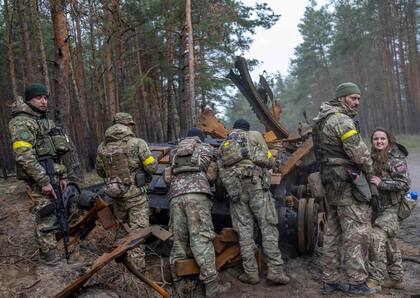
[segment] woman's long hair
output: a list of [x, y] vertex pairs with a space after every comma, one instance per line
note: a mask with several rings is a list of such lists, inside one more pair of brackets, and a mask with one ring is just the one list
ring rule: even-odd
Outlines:
[[[373, 163], [374, 169], [374, 174], [377, 176], [381, 176], [384, 169], [387, 163], [388, 163], [389, 155], [390, 150], [397, 147], [396, 138], [393, 133], [392, 133], [384, 128], [380, 127], [376, 127], [373, 131], [371, 135], [372, 152], [372, 156], [374, 164]], [[373, 143], [373, 135], [379, 131], [384, 132], [386, 135], [388, 139], [388, 146], [382, 150], [378, 150], [374, 148]]]

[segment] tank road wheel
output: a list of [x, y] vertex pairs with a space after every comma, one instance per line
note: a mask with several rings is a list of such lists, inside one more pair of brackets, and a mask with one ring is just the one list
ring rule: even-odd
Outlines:
[[312, 253], [314, 250], [316, 246], [318, 237], [318, 208], [316, 204], [315, 203], [315, 199], [311, 197], [308, 201], [306, 208], [306, 248], [307, 252]]
[[303, 254], [304, 253], [306, 252], [305, 237], [305, 230], [306, 222], [305, 224], [306, 212], [306, 203], [307, 205], [306, 199], [299, 199], [298, 210], [298, 225], [297, 229], [298, 237], [298, 247], [299, 253]]

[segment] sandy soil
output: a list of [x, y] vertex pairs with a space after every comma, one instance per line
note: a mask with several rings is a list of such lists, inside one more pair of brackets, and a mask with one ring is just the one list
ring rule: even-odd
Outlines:
[[[12, 180], [0, 181], [0, 240], [0, 297], [51, 297], [81, 273], [89, 263], [103, 253], [112, 249], [113, 233], [105, 231], [100, 227], [95, 229], [82, 244], [80, 248], [80, 256], [75, 258], [70, 264], [62, 264], [53, 268], [40, 265], [37, 261], [38, 258], [33, 236], [33, 218], [27, 214], [32, 204], [26, 197], [23, 184]], [[322, 297], [320, 290], [321, 285], [318, 255], [287, 259], [286, 269], [292, 280], [288, 286], [268, 286], [265, 282], [265, 273], [263, 272], [261, 283], [254, 286], [246, 285], [236, 280], [239, 268], [231, 268], [222, 272], [221, 276], [222, 280], [233, 282], [233, 289], [224, 297], [240, 297], [244, 298], [257, 297]], [[153, 291], [147, 288], [130, 274], [119, 264], [112, 262], [96, 274], [89, 282], [86, 290], [77, 297], [158, 297]], [[404, 257], [413, 257], [420, 261], [420, 208], [418, 207], [413, 215], [402, 223], [398, 236], [402, 252]], [[374, 297], [411, 297], [420, 295], [420, 264], [409, 261], [404, 261], [404, 266], [406, 273], [407, 286], [405, 290], [384, 290]], [[408, 158], [413, 190], [420, 191], [420, 153], [412, 153]], [[161, 280], [161, 258], [151, 255], [148, 259], [149, 271], [148, 276], [156, 280]], [[200, 287], [193, 287], [192, 296], [199, 297]], [[171, 291], [170, 285], [164, 283], [167, 289]], [[330, 297], [345, 297], [339, 294]]]

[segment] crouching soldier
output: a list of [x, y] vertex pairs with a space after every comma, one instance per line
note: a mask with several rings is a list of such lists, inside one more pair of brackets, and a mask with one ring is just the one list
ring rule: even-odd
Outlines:
[[[149, 210], [147, 192], [147, 187], [148, 177], [157, 170], [157, 160], [152, 156], [147, 144], [144, 140], [136, 137], [134, 133], [135, 123], [131, 115], [127, 113], [116, 113], [113, 118], [113, 125], [106, 130], [105, 135], [105, 140], [98, 146], [96, 161], [96, 170], [99, 176], [105, 178], [106, 189], [105, 190], [106, 194], [113, 198], [113, 203], [114, 213], [119, 222], [119, 226], [117, 230], [116, 239], [120, 238], [132, 229], [139, 229], [148, 227], [149, 223]], [[139, 246], [129, 252], [128, 259], [138, 270], [145, 271], [145, 257], [144, 246]]]
[[[55, 265], [60, 261], [61, 257], [57, 247], [57, 242], [55, 238], [55, 230], [50, 230], [56, 225], [57, 221], [54, 202], [58, 196], [57, 192], [63, 192], [67, 189], [66, 170], [61, 160], [62, 156], [70, 150], [69, 140], [61, 128], [55, 126], [54, 121], [47, 119], [48, 103], [48, 92], [45, 86], [41, 84], [35, 83], [26, 86], [24, 99], [18, 97], [12, 107], [12, 118], [9, 125], [13, 150], [16, 156], [17, 178], [26, 182], [30, 189], [31, 197], [37, 202], [34, 209], [35, 217], [35, 236], [38, 246], [41, 260], [48, 265]], [[55, 192], [53, 185], [57, 188]]]
[[212, 242], [215, 236], [211, 215], [212, 206], [210, 185], [217, 177], [217, 168], [214, 149], [209, 145], [203, 143], [204, 136], [201, 130], [197, 128], [191, 128], [187, 135], [171, 153], [171, 166], [165, 170], [165, 182], [170, 185], [169, 196], [170, 200], [170, 227], [173, 233], [174, 241], [170, 256], [171, 271], [176, 286], [180, 279], [176, 274], [175, 261], [187, 258], [188, 242], [196, 262], [200, 268], [200, 279], [205, 285], [206, 297], [216, 297], [220, 294], [228, 291], [231, 285], [227, 283], [223, 285], [219, 283], [218, 273], [216, 269], [214, 248]]

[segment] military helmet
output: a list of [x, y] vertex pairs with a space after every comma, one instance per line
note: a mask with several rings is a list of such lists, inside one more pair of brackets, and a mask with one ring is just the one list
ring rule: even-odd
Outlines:
[[134, 125], [135, 123], [131, 114], [123, 112], [118, 112], [120, 113], [116, 113], [113, 117], [113, 123], [116, 124], [130, 125]]

